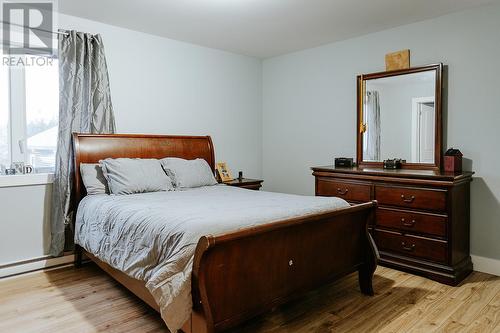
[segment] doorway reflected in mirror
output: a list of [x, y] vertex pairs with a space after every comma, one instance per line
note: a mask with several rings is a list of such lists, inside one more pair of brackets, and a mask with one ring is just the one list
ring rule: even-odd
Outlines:
[[435, 100], [433, 95], [429, 97], [418, 97], [412, 99], [412, 122], [411, 129], [412, 127], [411, 146], [411, 161], [414, 163], [434, 163], [434, 157], [435, 117]]

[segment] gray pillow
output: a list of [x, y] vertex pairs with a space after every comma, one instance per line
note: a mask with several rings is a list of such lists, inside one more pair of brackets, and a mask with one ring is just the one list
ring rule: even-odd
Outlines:
[[85, 187], [88, 195], [103, 194], [109, 194], [109, 190], [107, 184], [107, 182], [103, 174], [102, 169], [99, 164], [82, 163], [80, 166], [80, 173]]
[[127, 194], [164, 191], [173, 190], [172, 181], [164, 172], [158, 159], [140, 159], [118, 158], [116, 159], [107, 159], [99, 161], [106, 179], [108, 183], [109, 189], [112, 194]]
[[217, 182], [211, 169], [207, 162], [203, 159], [187, 160], [179, 158], [165, 158], [160, 161], [167, 174], [172, 180], [176, 188], [189, 188], [215, 185]]

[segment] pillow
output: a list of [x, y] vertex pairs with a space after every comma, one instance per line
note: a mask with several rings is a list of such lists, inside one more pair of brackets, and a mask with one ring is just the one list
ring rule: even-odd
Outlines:
[[88, 195], [105, 194], [109, 194], [109, 191], [105, 177], [104, 177], [102, 169], [99, 164], [83, 163], [80, 166], [80, 172], [82, 179], [84, 185], [86, 189]]
[[160, 160], [163, 167], [168, 176], [172, 179], [173, 183], [176, 188], [189, 188], [215, 185], [217, 182], [211, 169], [207, 162], [203, 159], [187, 160], [179, 158], [165, 158]]
[[173, 190], [172, 181], [164, 172], [158, 159], [139, 159], [123, 158], [111, 159], [109, 158], [104, 160], [99, 161], [106, 179], [108, 183], [109, 189], [112, 194], [128, 194], [150, 192], [164, 191]]

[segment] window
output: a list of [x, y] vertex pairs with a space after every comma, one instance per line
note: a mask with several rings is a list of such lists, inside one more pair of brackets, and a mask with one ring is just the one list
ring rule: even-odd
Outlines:
[[25, 65], [11, 66], [2, 65], [0, 75], [0, 164], [9, 167], [14, 162], [22, 162], [33, 165], [34, 172], [53, 172], [55, 164], [55, 156], [57, 143], [58, 123], [58, 101], [59, 97], [58, 64], [57, 59], [45, 59], [42, 66], [29, 59], [35, 56], [26, 55], [22, 57]]

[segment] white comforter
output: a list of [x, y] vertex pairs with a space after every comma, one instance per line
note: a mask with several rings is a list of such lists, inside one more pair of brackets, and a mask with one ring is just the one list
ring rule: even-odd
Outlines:
[[195, 248], [200, 237], [204, 235], [215, 235], [273, 221], [347, 207], [347, 203], [343, 199], [294, 195], [248, 190], [222, 185], [218, 185], [180, 191], [161, 192], [127, 195], [93, 195], [85, 197], [79, 205], [76, 221], [75, 242], [93, 254], [98, 258], [132, 277], [146, 282], [146, 286], [160, 306], [162, 318], [173, 333], [184, 324], [190, 316], [192, 306], [191, 291], [191, 280], [192, 266]]

